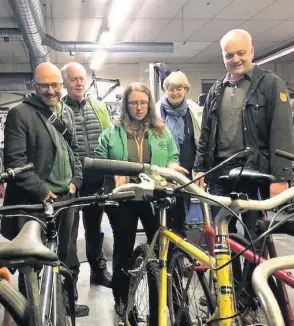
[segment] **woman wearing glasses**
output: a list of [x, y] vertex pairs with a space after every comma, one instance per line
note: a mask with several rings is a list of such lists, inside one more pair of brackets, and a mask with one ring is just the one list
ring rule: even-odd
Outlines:
[[[122, 160], [134, 162], [142, 162], [160, 166], [172, 168], [181, 173], [189, 173], [185, 169], [179, 166], [179, 154], [174, 140], [170, 132], [156, 112], [155, 105], [148, 87], [140, 83], [132, 83], [126, 89], [124, 93], [121, 108], [121, 114], [118, 122], [104, 131], [99, 137], [98, 146], [95, 150], [96, 157], [100, 158]], [[157, 216], [149, 203], [139, 202], [124, 202], [118, 207], [107, 207], [106, 212], [113, 230], [114, 243], [113, 254], [113, 293], [115, 301], [116, 312], [120, 315], [127, 300], [128, 284], [128, 278], [125, 273], [128, 269], [128, 263], [132, 253], [135, 242], [138, 218], [140, 217], [143, 226], [149, 243], [150, 243], [159, 225]], [[105, 187], [107, 191], [111, 191], [114, 187], [131, 182], [127, 176], [115, 176], [114, 178], [105, 180]]]

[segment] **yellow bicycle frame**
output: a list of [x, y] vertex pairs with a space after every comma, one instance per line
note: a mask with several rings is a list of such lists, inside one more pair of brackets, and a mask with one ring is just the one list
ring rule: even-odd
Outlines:
[[[159, 235], [159, 266], [160, 270], [159, 295], [159, 326], [168, 326], [167, 303], [167, 258], [169, 241], [173, 242], [177, 247], [182, 249], [199, 261], [207, 266], [211, 269], [221, 266], [231, 260], [226, 241], [226, 237], [222, 237], [217, 240], [215, 251], [215, 259], [209, 256], [205, 251], [185, 240], [171, 231], [161, 227]], [[230, 318], [236, 314], [234, 303], [233, 285], [231, 268], [230, 264], [216, 272], [217, 282], [217, 292], [219, 314], [217, 317], [219, 326], [230, 326], [234, 325], [234, 318]]]

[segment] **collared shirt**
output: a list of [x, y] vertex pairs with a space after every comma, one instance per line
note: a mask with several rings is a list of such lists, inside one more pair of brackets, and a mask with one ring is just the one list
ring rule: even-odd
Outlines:
[[233, 78], [233, 76], [228, 71], [222, 83], [224, 84], [228, 83], [232, 83], [236, 85], [237, 84], [242, 80], [247, 78], [247, 79], [251, 80], [252, 79], [252, 75], [255, 67], [255, 65], [253, 65], [252, 69], [246, 73], [244, 74], [246, 75], [241, 76], [238, 78]]
[[249, 88], [254, 66], [251, 70], [239, 79], [232, 80], [229, 72], [222, 83], [225, 84], [225, 88], [220, 110], [219, 115], [218, 139], [217, 148], [217, 155], [218, 159], [226, 159], [240, 151], [245, 150], [243, 130], [242, 111], [246, 94]]

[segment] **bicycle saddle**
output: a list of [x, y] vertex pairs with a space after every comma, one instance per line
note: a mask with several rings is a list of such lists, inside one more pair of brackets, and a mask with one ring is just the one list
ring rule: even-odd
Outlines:
[[42, 241], [41, 234], [41, 227], [39, 223], [35, 221], [28, 221], [23, 227], [17, 236], [13, 240], [6, 243], [0, 246], [0, 261], [6, 261], [20, 260], [33, 259], [44, 262], [56, 262], [60, 260], [56, 254], [45, 246]]
[[264, 185], [268, 185], [276, 180], [274, 176], [269, 174], [262, 173], [256, 170], [248, 168], [247, 168], [238, 167], [231, 170], [230, 170], [229, 174], [225, 176], [221, 176], [220, 179], [223, 180], [238, 181], [236, 180], [247, 182], [258, 183]]

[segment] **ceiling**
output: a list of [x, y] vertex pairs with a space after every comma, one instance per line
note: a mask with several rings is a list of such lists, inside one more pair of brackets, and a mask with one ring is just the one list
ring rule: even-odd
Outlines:
[[[236, 28], [244, 28], [252, 34], [257, 56], [261, 56], [274, 49], [294, 41], [294, 0], [133, 0], [128, 14], [115, 35], [116, 42], [174, 42], [174, 53], [109, 53], [105, 62], [110, 63], [164, 62], [169, 63], [221, 63], [219, 40], [228, 30]], [[41, 0], [45, 21], [46, 33], [61, 41], [97, 41], [108, 16], [112, 0], [57, 0]], [[0, 64], [12, 64], [29, 63], [28, 51], [23, 41], [11, 41], [7, 43], [0, 41]], [[62, 64], [74, 60], [86, 64], [90, 63], [92, 53], [77, 53], [71, 57], [69, 53], [50, 50], [51, 63]], [[18, 27], [8, 3], [9, 0], [0, 1], [0, 28], [13, 28]], [[290, 62], [294, 59], [294, 55], [290, 55], [282, 59], [283, 62]]]

